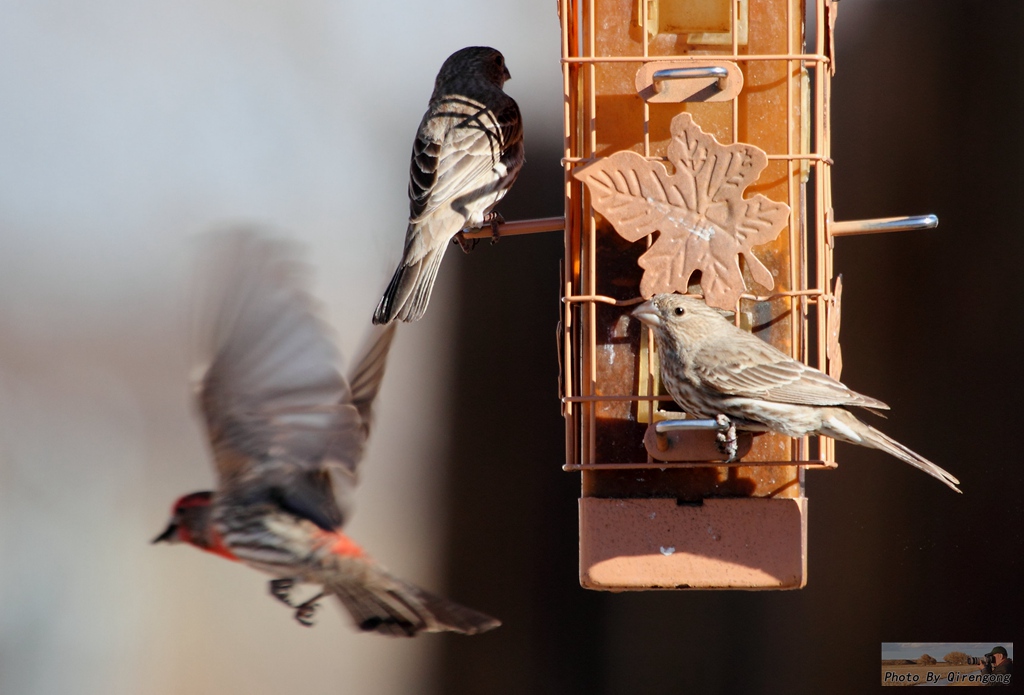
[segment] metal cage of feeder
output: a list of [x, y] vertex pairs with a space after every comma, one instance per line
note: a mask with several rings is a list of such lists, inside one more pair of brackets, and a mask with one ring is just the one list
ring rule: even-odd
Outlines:
[[[649, 162], [665, 162], [683, 112], [723, 147], [750, 144], [767, 155], [764, 169], [746, 192], [789, 206], [783, 229], [773, 241], [754, 247], [755, 256], [770, 271], [775, 287], [758, 286], [748, 258], [740, 287], [733, 288], [736, 322], [798, 359], [838, 377], [841, 364], [838, 342], [840, 287], [833, 275], [832, 251], [835, 236], [935, 225], [934, 217], [837, 223], [832, 220], [828, 107], [834, 63], [832, 33], [836, 7], [830, 0], [745, 0], [559, 0], [564, 97], [565, 252], [560, 340], [561, 392], [566, 428], [566, 471], [581, 471], [580, 528], [580, 581], [585, 588], [612, 590], [668, 588], [792, 589], [806, 585], [807, 500], [804, 493], [804, 471], [811, 467], [834, 467], [834, 444], [826, 438], [793, 439], [768, 433], [740, 443], [750, 449], [737, 464], [725, 464], [713, 446], [714, 433], [677, 431], [687, 424], [657, 424], [659, 420], [681, 418], [658, 410], [672, 400], [660, 390], [652, 335], [628, 314], [642, 300], [639, 258], [655, 244], [654, 234], [629, 242], [595, 208], [594, 192], [580, 180], [585, 167], [620, 152], [632, 152]], [[814, 31], [810, 42], [805, 35], [805, 18]], [[696, 284], [704, 273], [685, 279]]]

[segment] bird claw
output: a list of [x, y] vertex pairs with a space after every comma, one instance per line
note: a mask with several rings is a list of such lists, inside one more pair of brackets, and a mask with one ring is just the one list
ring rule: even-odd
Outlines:
[[[499, 226], [505, 222], [503, 216], [499, 213], [491, 211], [485, 215], [479, 228], [490, 226], [491, 232], [490, 244], [493, 245], [497, 243], [500, 237]], [[470, 253], [475, 247], [479, 240], [477, 239], [467, 239], [465, 235], [465, 230], [461, 230], [452, 237], [452, 243], [457, 243], [464, 253]]]
[[314, 623], [313, 618], [319, 606], [317, 601], [324, 596], [326, 592], [322, 592], [296, 607], [295, 618], [301, 624], [308, 627], [313, 626]]
[[295, 617], [298, 622], [304, 626], [310, 627], [314, 625], [313, 617], [319, 605], [318, 603], [306, 603], [296, 608]]
[[280, 578], [269, 581], [270, 592], [273, 597], [289, 606], [293, 606], [290, 599], [290, 592], [296, 582], [290, 578]]
[[492, 211], [486, 215], [483, 219], [484, 224], [489, 224], [491, 228], [491, 238], [490, 242], [492, 246], [497, 243], [500, 237], [499, 226], [505, 222], [503, 217], [499, 212]]
[[722, 431], [717, 432], [716, 437], [716, 443], [720, 452], [727, 457], [727, 462], [733, 462], [737, 460], [738, 444], [736, 427], [729, 417], [723, 414], [719, 414], [715, 419]]
[[317, 601], [326, 594], [322, 591], [315, 596], [299, 605], [295, 605], [290, 598], [290, 593], [296, 582], [293, 578], [281, 578], [270, 581], [270, 592], [273, 597], [291, 607], [295, 608], [295, 618], [301, 624], [308, 627], [314, 624], [313, 618], [319, 605]]
[[478, 242], [478, 239], [467, 239], [465, 236], [463, 231], [459, 231], [453, 238], [453, 242], [458, 244], [463, 252], [467, 254], [473, 250]]

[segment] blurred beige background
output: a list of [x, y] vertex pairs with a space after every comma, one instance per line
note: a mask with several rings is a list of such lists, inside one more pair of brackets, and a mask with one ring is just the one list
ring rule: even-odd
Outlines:
[[[355, 633], [337, 605], [324, 605], [315, 629], [303, 629], [266, 592], [265, 576], [185, 547], [150, 546], [179, 494], [211, 486], [212, 470], [190, 399], [186, 323], [194, 235], [239, 221], [266, 224], [306, 243], [316, 267], [317, 289], [347, 356], [355, 350], [400, 252], [407, 213], [406, 183], [412, 139], [443, 58], [464, 45], [491, 44], [504, 52], [514, 79], [506, 87], [524, 108], [527, 136], [561, 132], [557, 10], [552, 0], [509, 3], [450, 1], [419, 3], [156, 1], [152, 2], [39, 0], [30, 3], [1, 0], [0, 9], [0, 692], [5, 695], [219, 693], [415, 693], [433, 676], [438, 636], [404, 642]], [[380, 420], [363, 471], [351, 533], [394, 571], [429, 588], [446, 589], [437, 555], [446, 520], [442, 496], [452, 355], [446, 344], [459, 303], [450, 262], [424, 321], [401, 331], [380, 402]]]
[[936, 231], [839, 239], [835, 264], [844, 275], [843, 340], [845, 382], [894, 406], [885, 431], [948, 468], [964, 482], [962, 497], [878, 452], [840, 444], [837, 471], [809, 473], [809, 585], [796, 592], [587, 592], [577, 584], [576, 475], [563, 472], [564, 430], [557, 403], [556, 325], [561, 251], [559, 234], [516, 238], [448, 257], [426, 319], [400, 332], [351, 528], [352, 534], [398, 573], [503, 619], [502, 628], [476, 638], [436, 635], [405, 643], [353, 633], [337, 606], [325, 606], [315, 629], [304, 630], [266, 594], [265, 577], [190, 548], [149, 546], [177, 496], [213, 481], [199, 427], [190, 410], [185, 327], [192, 237], [211, 227], [245, 219], [282, 229], [308, 244], [330, 320], [350, 355], [399, 256], [407, 209], [405, 186], [412, 137], [442, 60], [459, 47], [483, 42], [504, 50], [514, 79], [506, 86], [525, 111], [528, 164], [501, 208], [510, 219], [560, 213], [562, 192], [558, 33], [555, 0], [431, 0], [419, 3], [68, 2], [0, 0], [0, 694], [435, 693], [439, 695], [758, 693], [865, 693], [876, 689], [882, 641], [1014, 640], [1024, 616], [1003, 598], [1023, 583], [1024, 462], [1012, 426], [1023, 419], [1019, 266], [1024, 247], [1015, 195], [1021, 184], [1024, 2], [1013, 0], [847, 0], [840, 5], [832, 115], [834, 196], [838, 220], [935, 212], [942, 222]]

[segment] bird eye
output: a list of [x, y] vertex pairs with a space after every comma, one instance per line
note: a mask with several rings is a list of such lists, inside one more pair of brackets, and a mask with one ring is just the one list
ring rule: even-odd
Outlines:
[[683, 307], [675, 307], [673, 311], [676, 316], [681, 316], [685, 314], [685, 311]]

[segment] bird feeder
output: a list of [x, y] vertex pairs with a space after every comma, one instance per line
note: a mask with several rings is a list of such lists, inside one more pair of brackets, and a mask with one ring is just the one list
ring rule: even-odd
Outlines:
[[806, 363], [838, 378], [842, 362], [838, 343], [841, 285], [833, 275], [832, 253], [835, 236], [936, 225], [933, 217], [837, 223], [832, 220], [828, 110], [831, 79], [835, 70], [832, 34], [837, 11], [833, 0], [647, 0], [559, 0], [564, 95], [565, 249], [560, 345], [562, 403], [566, 426], [566, 470], [582, 473], [582, 493], [579, 501], [580, 583], [586, 588], [616, 591], [679, 588], [796, 589], [807, 583], [807, 500], [803, 481], [806, 469], [835, 467], [833, 442], [825, 438], [792, 439], [772, 434], [739, 437], [738, 461], [728, 462], [715, 443], [717, 422], [686, 420], [660, 388], [653, 336], [629, 315], [633, 307], [657, 292], [694, 292], [732, 315], [736, 323]]

